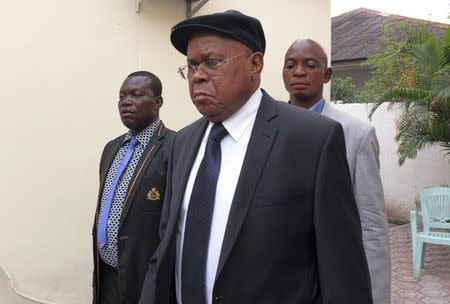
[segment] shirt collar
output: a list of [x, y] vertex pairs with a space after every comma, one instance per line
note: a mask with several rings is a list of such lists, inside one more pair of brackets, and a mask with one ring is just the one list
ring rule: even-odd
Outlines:
[[238, 142], [244, 133], [251, 123], [255, 119], [263, 94], [259, 87], [241, 108], [237, 111], [234, 114], [224, 121], [222, 123], [234, 141]]
[[[149, 142], [152, 138], [156, 130], [159, 128], [161, 121], [159, 118], [152, 123], [144, 129], [138, 133], [135, 137], [137, 141], [145, 147], [146, 147]], [[126, 134], [125, 139], [124, 137], [123, 143], [124, 143], [129, 140], [133, 137], [133, 136], [130, 129]]]
[[318, 101], [315, 104], [309, 108], [309, 111], [318, 112], [316, 113], [321, 113], [324, 107], [325, 103], [325, 101], [323, 97]]

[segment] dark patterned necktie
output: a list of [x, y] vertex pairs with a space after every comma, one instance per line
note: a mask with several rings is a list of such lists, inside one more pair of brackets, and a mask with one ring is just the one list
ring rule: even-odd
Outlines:
[[199, 168], [193, 187], [188, 208], [185, 227], [182, 257], [181, 284], [182, 304], [202, 304], [206, 303], [206, 263], [211, 224], [214, 207], [216, 188], [220, 169], [221, 159], [221, 149], [220, 142], [228, 133], [221, 123], [216, 123], [211, 129], [206, 146], [205, 153]]

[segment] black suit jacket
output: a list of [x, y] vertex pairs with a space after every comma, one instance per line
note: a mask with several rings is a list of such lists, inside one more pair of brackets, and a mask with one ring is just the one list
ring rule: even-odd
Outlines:
[[[366, 304], [372, 303], [369, 273], [362, 243], [361, 229], [357, 207], [354, 200], [345, 151], [344, 135], [340, 124], [320, 115], [274, 100], [264, 92], [250, 139], [229, 215], [213, 291], [213, 303], [246, 304], [271, 304], [275, 303], [292, 304], [332, 303], [341, 304], [351, 303]], [[190, 171], [208, 122], [203, 118], [178, 132], [173, 147], [173, 154], [169, 162], [168, 183], [160, 230], [163, 238], [150, 263], [139, 304], [168, 303], [173, 296], [173, 286], [176, 231], [180, 209]]]
[[[166, 175], [170, 149], [175, 133], [167, 128], [162, 123], [148, 144], [138, 163], [129, 185], [125, 199], [119, 226], [118, 239], [118, 272], [121, 302], [125, 304], [132, 304], [138, 302], [145, 276], [149, 260], [157, 247], [159, 240], [158, 230], [166, 186]], [[99, 257], [96, 235], [99, 209], [105, 180], [110, 167], [123, 142], [125, 134], [111, 141], [105, 146], [100, 163], [100, 186], [93, 230], [94, 269], [93, 288], [93, 303], [98, 303], [99, 297], [99, 285], [101, 281]]]

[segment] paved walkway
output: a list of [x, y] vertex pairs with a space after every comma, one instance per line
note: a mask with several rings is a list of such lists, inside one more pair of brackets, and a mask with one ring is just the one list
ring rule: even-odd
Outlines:
[[410, 224], [396, 227], [390, 229], [391, 241], [392, 275], [392, 304], [450, 304], [450, 246], [443, 246], [428, 244], [425, 253], [425, 260], [423, 269], [420, 278], [416, 280], [412, 274], [412, 255], [410, 229]]

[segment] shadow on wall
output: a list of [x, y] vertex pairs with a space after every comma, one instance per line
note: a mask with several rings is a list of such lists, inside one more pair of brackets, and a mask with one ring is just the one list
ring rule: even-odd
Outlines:
[[410, 219], [409, 218], [409, 213], [411, 209], [411, 204], [406, 204], [402, 202], [391, 199], [386, 198], [385, 205], [386, 203], [386, 209], [388, 220], [389, 223], [397, 225], [401, 225], [404, 224], [409, 223]]

